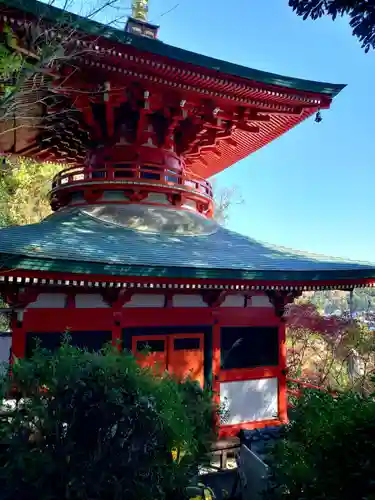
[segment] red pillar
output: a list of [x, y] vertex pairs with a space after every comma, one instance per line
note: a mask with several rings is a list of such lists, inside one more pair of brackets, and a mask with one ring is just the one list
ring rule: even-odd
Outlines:
[[17, 313], [13, 311], [11, 319], [12, 341], [12, 358], [11, 362], [13, 362], [13, 357], [19, 358], [23, 358], [25, 355], [26, 343], [25, 332], [23, 326], [23, 322], [17, 319]]
[[[219, 380], [221, 360], [220, 341], [220, 325], [218, 319], [214, 319], [214, 322], [212, 332], [212, 347], [213, 351], [212, 362], [212, 386], [214, 394], [214, 401], [219, 407], [220, 403], [220, 384]], [[220, 426], [220, 422], [218, 418], [215, 418], [214, 424], [217, 430]]]
[[279, 419], [283, 422], [287, 422], [287, 392], [286, 371], [287, 367], [286, 346], [286, 326], [283, 317], [280, 322], [279, 328], [278, 332], [279, 332], [278, 338], [279, 342], [279, 366], [280, 370], [279, 381], [279, 390], [278, 407]]

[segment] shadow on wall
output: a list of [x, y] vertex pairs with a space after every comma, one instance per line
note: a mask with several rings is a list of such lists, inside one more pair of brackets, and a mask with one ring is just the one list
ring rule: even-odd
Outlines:
[[220, 384], [220, 399], [222, 403], [227, 405], [229, 413], [229, 417], [226, 423], [228, 425], [234, 425], [246, 422], [258, 421], [276, 419], [278, 415], [278, 382], [277, 378], [266, 378], [264, 379], [239, 381], [231, 382], [224, 382]]

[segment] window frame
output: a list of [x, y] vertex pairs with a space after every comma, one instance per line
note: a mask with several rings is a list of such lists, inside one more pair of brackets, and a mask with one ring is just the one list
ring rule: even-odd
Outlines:
[[[24, 349], [25, 358], [30, 358], [34, 346], [29, 347], [28, 343], [28, 339], [30, 339], [30, 344], [33, 340], [33, 336], [39, 338], [46, 336], [58, 336], [59, 341], [52, 350], [53, 351], [58, 349], [61, 345], [61, 340], [65, 332], [51, 331], [26, 331], [25, 334], [25, 351]], [[113, 341], [113, 335], [112, 330], [104, 329], [96, 330], [84, 330], [78, 329], [67, 332], [72, 338], [71, 346], [83, 349], [86, 347], [91, 352], [99, 352], [100, 349], [91, 349], [90, 346], [86, 346], [86, 345], [82, 347], [74, 342], [74, 335], [90, 334], [90, 336], [101, 335], [107, 334], [108, 340], [102, 344], [102, 348], [108, 343]], [[40, 348], [44, 349], [43, 344], [43, 340]], [[50, 349], [47, 346], [46, 349]]]
[[[276, 326], [263, 326], [220, 326], [220, 371], [223, 372], [246, 371], [251, 371], [255, 370], [258, 372], [262, 372], [266, 369], [270, 370], [270, 373], [274, 373], [274, 370], [280, 366], [281, 359], [280, 358], [280, 339], [279, 328]], [[232, 350], [235, 343], [238, 339], [234, 340], [231, 349], [223, 351], [223, 334], [225, 330], [252, 330], [274, 330], [275, 338], [276, 343], [275, 343], [273, 355], [275, 358], [272, 363], [262, 364], [255, 364], [247, 366], [226, 367], [223, 361], [223, 357]]]

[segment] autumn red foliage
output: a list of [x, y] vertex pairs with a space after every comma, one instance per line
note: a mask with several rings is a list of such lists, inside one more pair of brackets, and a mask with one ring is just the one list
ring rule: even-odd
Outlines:
[[350, 322], [350, 318], [343, 316], [325, 316], [321, 315], [315, 305], [310, 303], [304, 304], [291, 304], [286, 311], [285, 315], [287, 327], [296, 329], [300, 328], [307, 329], [322, 335], [328, 340], [334, 340], [341, 336], [347, 328]]

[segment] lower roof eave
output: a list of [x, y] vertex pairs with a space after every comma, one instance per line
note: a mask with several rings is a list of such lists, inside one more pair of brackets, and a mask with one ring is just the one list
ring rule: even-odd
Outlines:
[[33, 285], [91, 287], [97, 288], [120, 287], [135, 287], [150, 289], [169, 288], [189, 290], [196, 289], [251, 290], [295, 290], [350, 289], [358, 287], [370, 287], [375, 286], [375, 268], [358, 268], [352, 269], [303, 271], [281, 270], [206, 269], [200, 268], [124, 265], [112, 263], [79, 262], [66, 260], [42, 259], [7, 255], [5, 259], [0, 257], [0, 283], [10, 283], [22, 285], [28, 284]]

